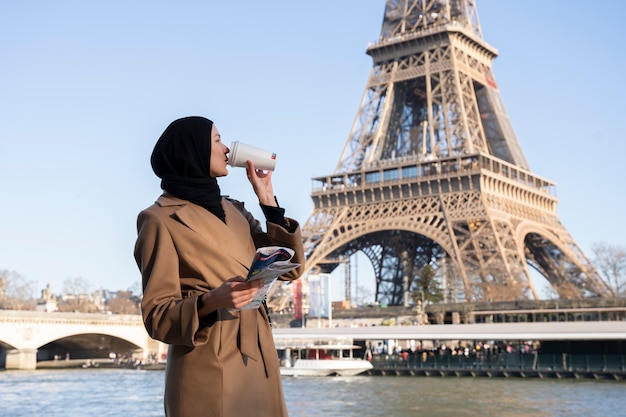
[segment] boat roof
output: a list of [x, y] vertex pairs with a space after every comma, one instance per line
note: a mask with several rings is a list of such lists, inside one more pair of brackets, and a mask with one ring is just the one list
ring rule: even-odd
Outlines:
[[319, 345], [285, 345], [276, 348], [281, 349], [307, 349], [311, 350], [318, 349], [336, 349], [334, 350], [343, 349], [361, 349], [361, 346], [350, 344], [321, 344]]

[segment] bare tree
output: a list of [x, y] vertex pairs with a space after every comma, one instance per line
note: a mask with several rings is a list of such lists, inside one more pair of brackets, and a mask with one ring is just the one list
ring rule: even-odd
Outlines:
[[36, 283], [33, 281], [28, 281], [21, 275], [14, 271], [2, 270], [0, 273], [0, 308], [4, 309], [23, 310], [34, 310], [36, 306], [36, 301], [35, 297], [36, 289]]
[[76, 296], [83, 294], [88, 294], [91, 290], [91, 285], [88, 280], [82, 277], [77, 277], [73, 278], [68, 278], [64, 280], [63, 285], [63, 290], [64, 294], [70, 294]]
[[618, 245], [612, 245], [600, 242], [592, 243], [592, 250], [594, 254], [594, 258], [593, 263], [596, 267], [602, 273], [603, 277], [614, 292], [616, 296], [621, 296], [626, 295], [626, 249]]
[[368, 287], [358, 286], [355, 291], [355, 295], [352, 300], [356, 305], [364, 305], [373, 301], [373, 293]]
[[133, 295], [132, 291], [118, 291], [114, 297], [109, 300], [107, 305], [110, 312], [114, 314], [140, 314], [139, 302], [140, 302], [138, 297]]
[[142, 289], [141, 282], [139, 281], [135, 281], [128, 287], [127, 291], [131, 292], [133, 294], [142, 294]]
[[91, 291], [91, 285], [89, 281], [82, 277], [66, 278], [63, 283], [63, 294], [61, 298], [61, 301], [58, 305], [59, 311], [94, 312], [98, 310], [97, 306], [92, 302], [89, 295]]

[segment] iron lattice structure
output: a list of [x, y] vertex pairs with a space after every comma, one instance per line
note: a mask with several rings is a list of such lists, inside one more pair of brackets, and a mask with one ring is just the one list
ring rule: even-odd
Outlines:
[[483, 40], [474, 0], [387, 0], [380, 39], [366, 48], [373, 61], [373, 66], [356, 119], [335, 171], [332, 175], [315, 178], [312, 194], [314, 210], [303, 228], [308, 271], [329, 273], [357, 251], [364, 253], [372, 264], [376, 279], [376, 301], [390, 305], [407, 305], [412, 282], [419, 270], [427, 264], [434, 266], [441, 284], [449, 293], [458, 292], [468, 301], [539, 299], [529, 268], [533, 268], [546, 278], [562, 299], [610, 295], [610, 290], [558, 219], [554, 184], [532, 173], [507, 116], [492, 70], [497, 51]]

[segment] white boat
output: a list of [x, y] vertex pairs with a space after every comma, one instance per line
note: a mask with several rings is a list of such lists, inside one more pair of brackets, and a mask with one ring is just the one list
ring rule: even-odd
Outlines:
[[355, 349], [360, 349], [360, 346], [350, 345], [329, 344], [327, 345], [310, 345], [287, 348], [283, 348], [279, 350], [282, 354], [280, 373], [284, 376], [352, 376], [365, 372], [373, 367], [371, 363], [367, 360], [354, 357], [353, 353]]

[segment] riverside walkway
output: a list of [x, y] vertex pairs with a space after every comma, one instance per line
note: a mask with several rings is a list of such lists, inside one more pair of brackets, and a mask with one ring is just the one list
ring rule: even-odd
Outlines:
[[[364, 347], [363, 356], [368, 355], [374, 367], [365, 374], [378, 376], [485, 377], [556, 378], [626, 380], [626, 321], [589, 321], [583, 322], [494, 323], [405, 326], [338, 327], [330, 328], [284, 328], [274, 329], [274, 337], [277, 345], [294, 343], [313, 343], [332, 340], [345, 341], [349, 339]], [[394, 341], [393, 351], [376, 352], [376, 349], [390, 341]]]

